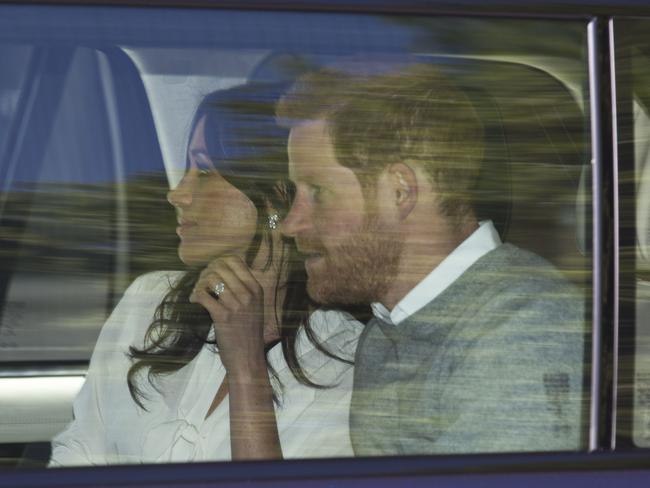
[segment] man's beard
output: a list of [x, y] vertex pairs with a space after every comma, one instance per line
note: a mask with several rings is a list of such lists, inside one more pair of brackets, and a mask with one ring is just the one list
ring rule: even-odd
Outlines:
[[328, 252], [318, 243], [312, 243], [311, 248], [321, 252], [325, 263], [318, 272], [312, 271], [308, 278], [307, 289], [309, 296], [318, 303], [325, 305], [364, 305], [379, 301], [386, 293], [396, 278], [403, 244], [380, 226], [376, 219], [367, 218], [361, 228], [343, 242]]

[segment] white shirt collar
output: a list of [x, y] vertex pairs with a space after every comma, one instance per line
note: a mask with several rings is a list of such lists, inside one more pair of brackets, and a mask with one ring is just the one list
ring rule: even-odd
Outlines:
[[498, 247], [502, 242], [491, 220], [479, 222], [479, 227], [418, 284], [390, 311], [382, 304], [377, 302], [370, 305], [375, 316], [383, 321], [397, 325], [411, 315], [415, 313], [438, 296], [466, 271], [469, 267], [484, 255]]

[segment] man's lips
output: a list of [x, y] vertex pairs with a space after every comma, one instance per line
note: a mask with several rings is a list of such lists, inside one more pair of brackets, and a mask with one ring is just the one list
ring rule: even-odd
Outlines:
[[322, 251], [305, 248], [298, 246], [297, 248], [299, 255], [302, 259], [307, 259], [311, 257], [318, 256], [322, 255], [324, 253]]
[[309, 267], [312, 266], [323, 257], [323, 253], [318, 252], [314, 251], [300, 251], [301, 256], [304, 261], [305, 267]]
[[313, 266], [317, 261], [326, 256], [326, 252], [318, 241], [302, 238], [303, 239], [298, 238], [296, 241], [296, 245], [299, 256], [299, 258], [303, 260], [305, 267]]

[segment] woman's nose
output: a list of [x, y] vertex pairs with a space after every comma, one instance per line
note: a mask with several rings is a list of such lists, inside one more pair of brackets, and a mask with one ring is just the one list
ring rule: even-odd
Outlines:
[[169, 203], [173, 206], [177, 208], [182, 208], [186, 207], [190, 205], [192, 201], [192, 191], [190, 179], [186, 174], [174, 190], [170, 190], [167, 194], [167, 199]]

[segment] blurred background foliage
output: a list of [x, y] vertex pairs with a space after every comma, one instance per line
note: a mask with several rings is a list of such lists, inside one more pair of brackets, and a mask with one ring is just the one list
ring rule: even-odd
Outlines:
[[533, 53], [545, 56], [578, 60], [584, 57], [586, 46], [586, 23], [571, 21], [562, 22], [555, 19], [551, 21], [538, 20], [528, 21], [501, 18], [496, 22], [482, 18], [456, 17], [451, 21], [447, 18], [421, 16], [423, 17], [391, 17], [389, 21], [408, 26], [416, 34], [410, 47], [413, 52], [430, 52], [432, 46], [439, 46], [444, 54], [503, 55], [515, 56], [519, 55], [530, 57]]
[[175, 231], [176, 222], [174, 211], [165, 199], [168, 188], [166, 176], [160, 173], [148, 173], [135, 176], [126, 183], [87, 184], [43, 183], [36, 185], [23, 185], [17, 190], [4, 195], [5, 205], [0, 238], [4, 244], [0, 247], [0, 259], [4, 265], [2, 269], [24, 272], [85, 274], [114, 273], [119, 249], [128, 249], [128, 281], [145, 272], [163, 269], [179, 269], [182, 265], [176, 254], [178, 241]]

